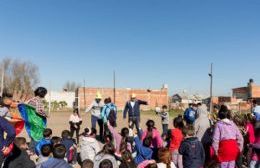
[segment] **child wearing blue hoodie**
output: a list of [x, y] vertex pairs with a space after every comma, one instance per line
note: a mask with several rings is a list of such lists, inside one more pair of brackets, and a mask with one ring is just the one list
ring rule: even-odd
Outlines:
[[35, 152], [39, 157], [41, 154], [41, 149], [43, 145], [51, 144], [51, 142], [52, 130], [48, 128], [46, 128], [43, 133], [43, 139], [38, 142], [35, 148]]
[[135, 146], [135, 150], [137, 154], [134, 160], [137, 165], [141, 163], [146, 160], [150, 160], [152, 159], [153, 151], [150, 147], [152, 143], [152, 138], [150, 137], [145, 138], [143, 141], [143, 144], [137, 135], [135, 135], [134, 140]]

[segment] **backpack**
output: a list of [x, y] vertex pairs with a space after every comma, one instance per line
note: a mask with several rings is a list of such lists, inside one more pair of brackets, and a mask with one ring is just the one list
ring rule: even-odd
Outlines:
[[190, 124], [194, 123], [194, 122], [196, 118], [196, 112], [191, 108], [189, 108], [185, 110], [184, 114], [184, 118], [186, 121], [187, 122]]
[[110, 109], [108, 116], [106, 115], [107, 116], [107, 120], [109, 121], [111, 126], [116, 127], [117, 123], [116, 125], [117, 113], [117, 111], [116, 106], [112, 105], [110, 107], [106, 107]]

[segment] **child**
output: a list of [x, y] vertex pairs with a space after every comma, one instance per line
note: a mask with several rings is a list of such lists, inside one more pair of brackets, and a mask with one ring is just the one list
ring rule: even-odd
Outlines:
[[53, 154], [53, 158], [49, 158], [46, 162], [42, 163], [41, 168], [73, 168], [64, 160], [66, 153], [66, 147], [64, 145], [60, 144], [59, 144], [55, 146], [54, 145]]
[[118, 168], [118, 166], [114, 153], [115, 153], [115, 149], [113, 145], [113, 144], [109, 143], [111, 144], [105, 144], [105, 145], [102, 150], [102, 151], [97, 154], [94, 159], [94, 168], [100, 168], [100, 165], [103, 161], [108, 160], [110, 161], [113, 168]]
[[122, 161], [119, 167], [120, 168], [136, 168], [136, 166], [131, 154], [132, 154], [131, 152], [127, 150], [128, 151], [124, 151], [122, 154]]
[[139, 137], [135, 135], [134, 141], [135, 143], [135, 150], [137, 153], [136, 158], [135, 156], [134, 160], [137, 165], [147, 160], [151, 160], [152, 159], [153, 151], [150, 147], [152, 143], [152, 138], [150, 137], [146, 137], [143, 141], [143, 145], [142, 143], [139, 138]]
[[61, 140], [62, 140], [60, 137], [54, 136], [51, 138], [51, 142], [52, 146], [53, 147], [58, 144], [61, 144]]
[[163, 147], [163, 141], [161, 136], [158, 130], [156, 129], [155, 124], [153, 120], [148, 120], [146, 124], [147, 128], [146, 132], [145, 130], [142, 136], [142, 140], [144, 140], [146, 138], [150, 138], [152, 139], [152, 143], [150, 147], [151, 147], [153, 151], [153, 156], [151, 157], [155, 160], [157, 160], [158, 154], [157, 156], [158, 150], [159, 148]]
[[205, 154], [202, 143], [199, 141], [197, 137], [195, 137], [195, 130], [193, 126], [188, 126], [183, 129], [183, 133], [185, 137], [184, 141], [181, 144], [180, 149], [179, 147], [179, 152], [183, 157], [183, 167], [186, 168], [202, 168], [204, 164], [205, 158]]
[[81, 168], [93, 168], [94, 166], [94, 164], [92, 160], [88, 159], [87, 159], [85, 160], [84, 160], [81, 166]]
[[163, 145], [163, 141], [159, 132], [156, 128], [155, 126], [155, 122], [153, 120], [149, 120], [146, 122], [147, 130], [143, 132], [142, 136], [142, 140], [143, 140], [147, 137], [151, 137], [152, 139], [152, 141], [151, 148], [155, 148], [157, 149], [162, 147]]
[[184, 126], [183, 120], [181, 115], [177, 116], [179, 117], [174, 118], [173, 123], [174, 129], [171, 130], [171, 135], [170, 148], [169, 148], [172, 154], [172, 160], [176, 166], [181, 167], [182, 167], [182, 158], [178, 151], [181, 143], [184, 137], [183, 136], [182, 130]]
[[72, 139], [71, 138], [70, 131], [66, 130], [62, 131], [62, 136], [61, 145], [62, 143], [65, 147], [67, 152], [66, 155], [67, 160], [69, 163], [73, 163], [71, 162], [75, 159], [74, 158], [76, 151], [76, 145]]
[[7, 158], [4, 164], [4, 168], [16, 168], [20, 167], [29, 168], [35, 168], [35, 164], [34, 163], [30, 158], [26, 150], [28, 149], [28, 146], [26, 142], [26, 139], [22, 137], [16, 137], [14, 141], [14, 148], [12, 152]]
[[82, 118], [80, 117], [78, 109], [76, 109], [73, 111], [73, 115], [72, 113], [69, 120], [70, 128], [71, 135], [72, 137], [74, 136], [74, 132], [76, 132], [76, 139], [78, 144], [79, 142], [79, 136], [80, 126], [82, 123]]
[[43, 145], [47, 144], [51, 144], [51, 142], [52, 130], [48, 128], [46, 128], [43, 133], [43, 139], [38, 142], [35, 148], [35, 151], [38, 156], [42, 155], [41, 154], [41, 149]]
[[[245, 143], [243, 144], [254, 144], [255, 142], [255, 133], [254, 126], [255, 122], [252, 114], [250, 113], [244, 115], [244, 123], [245, 135], [246, 139], [245, 137]], [[244, 151], [244, 152], [247, 157], [246, 156], [247, 162], [249, 165], [250, 163], [252, 152], [252, 148], [251, 148], [247, 145]]]
[[96, 141], [96, 136], [97, 132], [95, 128], [89, 129], [90, 128], [86, 128], [83, 134], [82, 140], [80, 142], [80, 156], [82, 161], [88, 159], [93, 160], [97, 153], [100, 152], [100, 146], [97, 140]]
[[0, 116], [5, 118], [10, 119], [12, 116], [9, 110], [10, 106], [13, 104], [12, 95], [10, 94], [5, 93], [4, 95], [3, 93], [3, 97], [0, 100]]
[[114, 168], [112, 162], [108, 159], [103, 160], [99, 165], [99, 168]]
[[121, 152], [120, 148], [124, 142], [125, 143], [127, 144], [126, 146], [128, 151], [129, 149], [130, 153], [132, 151], [131, 146], [132, 145], [128, 142], [129, 136], [129, 129], [127, 128], [122, 128], [121, 130], [121, 134], [118, 133], [115, 129], [115, 128], [110, 125], [110, 122], [107, 123], [108, 128], [112, 135], [114, 140], [116, 151], [116, 155], [119, 156], [120, 156], [122, 151]]
[[255, 133], [255, 141], [254, 143], [250, 145], [252, 150], [252, 154], [250, 164], [250, 168], [259, 168], [260, 166], [260, 127], [258, 126], [256, 126]]
[[157, 112], [161, 117], [162, 125], [163, 135], [166, 135], [168, 130], [169, 118], [169, 113], [167, 109], [167, 106], [165, 105], [162, 106], [162, 110], [161, 112]]
[[165, 148], [161, 148], [158, 153], [158, 159], [159, 163], [157, 163], [157, 167], [160, 168], [176, 168], [174, 164], [171, 160], [171, 151], [170, 153], [169, 149]]
[[4, 155], [8, 150], [9, 145], [11, 145], [12, 144], [14, 139], [15, 139], [15, 135], [16, 136], [14, 127], [5, 119], [2, 117], [0, 117], [0, 168], [4, 160]]
[[42, 146], [41, 149], [41, 154], [38, 161], [37, 162], [36, 168], [41, 168], [41, 164], [48, 160], [52, 152], [52, 146], [50, 144], [46, 144]]
[[28, 102], [29, 106], [30, 105], [36, 109], [36, 113], [45, 118], [47, 117], [46, 111], [45, 110], [43, 101], [45, 96], [46, 96], [47, 92], [47, 89], [43, 87], [38, 87], [34, 92], [35, 97], [31, 98]]
[[218, 118], [221, 120], [216, 123], [216, 124], [213, 136], [213, 147], [218, 160], [220, 163], [220, 167], [223, 168], [229, 167], [230, 168], [234, 168], [236, 160], [239, 156], [243, 149], [243, 141], [244, 141], [239, 129], [238, 128], [234, 123], [234, 122], [230, 120], [230, 112], [226, 106], [222, 105], [218, 114]]

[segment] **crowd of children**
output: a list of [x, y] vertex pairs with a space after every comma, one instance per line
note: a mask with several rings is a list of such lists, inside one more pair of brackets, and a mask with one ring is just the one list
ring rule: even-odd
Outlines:
[[[2, 109], [0, 120], [0, 138], [1, 142], [0, 147], [0, 163], [5, 168], [70, 168], [78, 164], [83, 168], [173, 168], [211, 168], [215, 167], [226, 168], [239, 168], [244, 166], [252, 168], [260, 168], [260, 129], [259, 118], [254, 116], [259, 115], [258, 106], [254, 100], [253, 113], [244, 114], [242, 118], [232, 114], [228, 107], [224, 105], [220, 107], [217, 113], [218, 119], [214, 121], [207, 112], [207, 108], [204, 104], [191, 105], [182, 115], [176, 116], [170, 124], [168, 108], [164, 105], [161, 110], [156, 111], [162, 119], [162, 133], [157, 129], [154, 120], [148, 120], [146, 123], [147, 128], [143, 129], [139, 127], [139, 120], [134, 119], [141, 116], [139, 112], [130, 111], [135, 108], [132, 102], [126, 103], [126, 110], [130, 110], [129, 113], [129, 127], [122, 128], [120, 131], [116, 129], [116, 116], [111, 121], [108, 114], [111, 112], [116, 113], [116, 106], [111, 103], [111, 99], [106, 99], [105, 104], [105, 108], [92, 108], [99, 105], [101, 96], [97, 95], [98, 102], [94, 102], [87, 111], [92, 111], [92, 128], [85, 128], [81, 135], [79, 132], [82, 121], [76, 108], [70, 118], [70, 130], [66, 130], [62, 131], [60, 137], [52, 136], [52, 129], [46, 128], [43, 133], [43, 139], [36, 143], [33, 150], [29, 150], [26, 139], [22, 137], [16, 137], [12, 127], [5, 118], [6, 113]], [[97, 132], [95, 125], [101, 118], [105, 131], [99, 134], [103, 137], [98, 139]], [[13, 143], [14, 146], [9, 155], [4, 155], [7, 146]], [[136, 125], [137, 131], [134, 130], [133, 124]], [[139, 104], [148, 104], [140, 101]], [[76, 131], [76, 139], [73, 138]], [[126, 117], [126, 111], [123, 116]], [[100, 110], [99, 114], [96, 109]]]

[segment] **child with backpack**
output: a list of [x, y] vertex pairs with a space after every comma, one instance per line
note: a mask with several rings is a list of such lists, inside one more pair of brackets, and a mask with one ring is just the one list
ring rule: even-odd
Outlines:
[[203, 167], [205, 160], [205, 154], [204, 149], [202, 144], [195, 135], [195, 130], [193, 126], [188, 126], [183, 129], [183, 133], [185, 137], [184, 141], [181, 144], [179, 150], [179, 152], [182, 156], [183, 162], [183, 167], [186, 168], [203, 168]]
[[196, 119], [196, 111], [193, 107], [194, 105], [193, 104], [189, 104], [189, 107], [185, 110], [184, 115], [184, 119], [188, 125], [193, 125]]
[[105, 105], [103, 107], [101, 114], [101, 118], [103, 121], [105, 125], [106, 125], [108, 121], [109, 121], [109, 122], [112, 127], [116, 127], [117, 113], [117, 108], [115, 104], [113, 104], [111, 98], [109, 97], [104, 100]]

